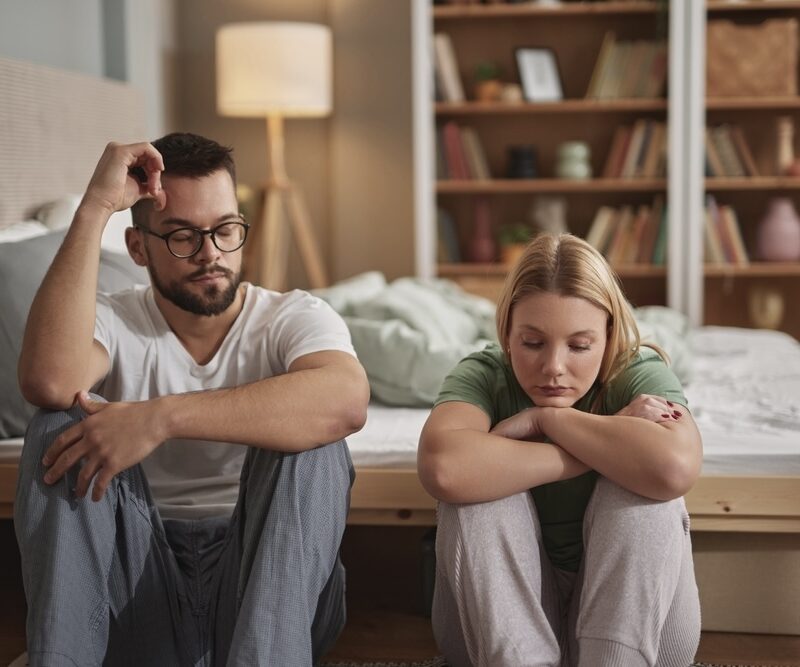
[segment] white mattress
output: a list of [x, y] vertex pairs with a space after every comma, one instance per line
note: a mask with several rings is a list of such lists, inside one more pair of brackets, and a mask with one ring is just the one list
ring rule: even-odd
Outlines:
[[[693, 380], [685, 387], [690, 408], [702, 434], [704, 446], [704, 475], [757, 474], [800, 475], [800, 343], [788, 335], [770, 331], [716, 327], [700, 327], [689, 338], [693, 356]], [[349, 437], [348, 442], [355, 465], [365, 467], [413, 467], [416, 463], [416, 451], [420, 432], [429, 412], [427, 408], [394, 408], [374, 403], [369, 406], [367, 423], [360, 432]], [[22, 439], [0, 441], [0, 461], [18, 458]]]

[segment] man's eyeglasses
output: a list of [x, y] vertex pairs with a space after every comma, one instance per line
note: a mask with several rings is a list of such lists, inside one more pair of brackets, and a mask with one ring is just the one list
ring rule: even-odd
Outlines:
[[193, 256], [201, 249], [206, 235], [210, 236], [216, 248], [223, 252], [234, 252], [244, 245], [250, 225], [242, 221], [228, 221], [208, 230], [203, 230], [191, 227], [178, 228], [164, 234], [154, 232], [141, 225], [133, 225], [146, 233], [164, 240], [170, 253], [177, 258], [187, 258]]

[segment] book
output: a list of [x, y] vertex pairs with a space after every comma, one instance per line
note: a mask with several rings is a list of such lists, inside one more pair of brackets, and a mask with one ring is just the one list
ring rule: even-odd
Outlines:
[[448, 121], [443, 128], [445, 154], [447, 169], [451, 179], [458, 180], [468, 180], [470, 175], [461, 139], [461, 134], [460, 129], [454, 121]]
[[596, 212], [586, 237], [587, 244], [588, 243], [602, 254], [605, 252], [613, 225], [616, 211], [611, 207], [607, 206], [601, 206]]
[[726, 234], [730, 239], [733, 252], [733, 263], [741, 265], [749, 265], [749, 258], [743, 240], [735, 211], [731, 206], [721, 206], [720, 212], [722, 227], [726, 230]]
[[450, 176], [448, 171], [445, 150], [443, 131], [444, 130], [440, 127], [436, 129], [436, 176], [437, 180], [448, 180]]
[[465, 98], [454, 49], [449, 34], [439, 32], [434, 35], [434, 68], [438, 71], [444, 97], [449, 102], [463, 102]]
[[632, 222], [626, 243], [622, 251], [620, 261], [624, 264], [632, 264], [637, 262], [638, 253], [639, 247], [643, 239], [644, 234], [651, 211], [650, 207], [646, 205], [640, 205]]
[[602, 87], [607, 74], [610, 56], [613, 50], [616, 37], [614, 31], [606, 31], [604, 35], [595, 65], [590, 80], [585, 98], [597, 98]]
[[652, 140], [654, 125], [655, 125], [654, 121], [646, 120], [644, 127], [642, 139], [635, 161], [632, 175], [635, 177], [639, 177], [643, 176], [643, 170], [645, 157], [649, 149]]
[[665, 207], [661, 213], [660, 219], [657, 220], [658, 229], [653, 251], [652, 264], [657, 266], [661, 266], [665, 265], [667, 258], [668, 230], [667, 227], [667, 212]]
[[735, 252], [730, 238], [723, 228], [722, 217], [720, 211], [720, 207], [717, 203], [714, 195], [706, 195], [706, 208], [708, 212], [707, 220], [710, 218], [712, 242], [718, 241], [720, 253], [715, 247], [710, 248], [712, 261], [717, 261], [721, 263], [733, 263]]
[[745, 138], [741, 127], [737, 125], [731, 127], [731, 136], [738, 155], [745, 169], [745, 172], [748, 177], [758, 177], [760, 174], [753, 157], [753, 155]]
[[617, 91], [617, 97], [623, 99], [634, 98], [639, 78], [642, 76], [642, 61], [651, 45], [649, 42], [642, 40], [631, 41], [628, 51], [621, 73], [619, 87]]
[[603, 178], [618, 178], [620, 175], [631, 134], [631, 126], [618, 126], [615, 131], [602, 174]]
[[726, 263], [726, 259], [717, 224], [712, 215], [711, 209], [707, 207], [704, 214], [704, 263], [721, 264]]
[[729, 126], [723, 124], [712, 129], [712, 139], [724, 168], [726, 176], [733, 177], [743, 177], [745, 173], [744, 167], [739, 160], [738, 156], [729, 132]]
[[631, 48], [631, 42], [616, 42], [610, 58], [608, 76], [604, 79], [603, 86], [601, 90], [601, 97], [606, 98], [615, 99], [619, 97], [619, 93], [622, 82], [623, 73]]
[[661, 159], [666, 147], [666, 124], [659, 122], [655, 122], [653, 126], [646, 154], [645, 154], [641, 171], [641, 175], [646, 178], [655, 178], [660, 175], [659, 170]]
[[645, 134], [647, 125], [647, 121], [640, 119], [634, 123], [630, 140], [627, 148], [625, 158], [620, 173], [620, 178], [632, 178], [635, 174], [636, 165], [641, 147]]
[[644, 93], [643, 97], [654, 98], [663, 96], [666, 81], [668, 58], [668, 50], [665, 43], [661, 42], [655, 44], [650, 70], [646, 76], [646, 83], [643, 85]]
[[642, 239], [640, 243], [637, 258], [637, 263], [644, 264], [651, 264], [653, 260], [654, 251], [660, 225], [662, 213], [664, 205], [662, 196], [657, 196], [654, 200]]
[[713, 142], [709, 128], [706, 128], [704, 138], [705, 152], [707, 168], [707, 176], [714, 178], [717, 177], [722, 177], [726, 175], [724, 166]]
[[437, 213], [438, 245], [437, 258], [440, 263], [457, 263], [462, 261], [462, 257], [456, 227], [453, 218], [449, 212], [442, 208], [438, 208]]
[[466, 156], [468, 166], [472, 178], [480, 180], [487, 180], [491, 179], [491, 175], [484, 150], [476, 131], [470, 127], [461, 127], [461, 137]]
[[657, 43], [650, 42], [641, 60], [641, 64], [633, 93], [633, 97], [640, 98], [648, 97], [648, 87], [650, 83], [650, 77], [653, 67], [653, 63], [658, 51]]
[[630, 233], [634, 215], [631, 205], [626, 205], [621, 208], [615, 224], [615, 228], [613, 236], [610, 241], [606, 252], [606, 256], [609, 263], [616, 266], [622, 262], [625, 247]]

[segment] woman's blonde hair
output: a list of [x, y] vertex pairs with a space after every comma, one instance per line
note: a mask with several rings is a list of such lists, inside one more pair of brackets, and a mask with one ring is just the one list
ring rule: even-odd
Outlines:
[[507, 355], [509, 347], [509, 333], [512, 311], [519, 301], [534, 293], [552, 293], [564, 296], [583, 298], [606, 312], [608, 316], [606, 347], [597, 379], [603, 387], [630, 363], [640, 347], [640, 335], [630, 307], [623, 293], [615, 274], [601, 254], [585, 241], [570, 234], [558, 234], [542, 233], [529, 243], [523, 254], [506, 279], [496, 313], [498, 340]]

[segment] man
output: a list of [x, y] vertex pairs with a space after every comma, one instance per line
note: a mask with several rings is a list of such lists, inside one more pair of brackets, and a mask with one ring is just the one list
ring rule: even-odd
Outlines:
[[[29, 426], [21, 463], [15, 515], [28, 607], [27, 633], [30, 665], [311, 665], [334, 642], [344, 623], [344, 572], [338, 557], [354, 470], [343, 438], [364, 426], [369, 391], [365, 373], [355, 358], [345, 324], [325, 303], [300, 290], [281, 294], [240, 282], [242, 251], [248, 228], [238, 212], [231, 150], [192, 134], [171, 134], [151, 144], [107, 145], [63, 243], [31, 307], [19, 363], [19, 382], [27, 401], [56, 412], [41, 411]], [[131, 258], [149, 271], [152, 285], [96, 297], [101, 235], [111, 213], [132, 207], [133, 222], [125, 237]], [[108, 402], [86, 393], [93, 386]]]

